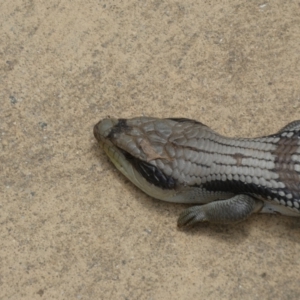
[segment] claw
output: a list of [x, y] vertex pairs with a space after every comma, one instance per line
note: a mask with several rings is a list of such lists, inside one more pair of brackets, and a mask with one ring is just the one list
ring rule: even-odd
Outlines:
[[193, 206], [195, 207], [191, 207], [183, 211], [180, 215], [177, 222], [177, 226], [180, 227], [191, 227], [197, 223], [201, 222], [206, 221], [205, 214], [204, 210], [203, 210], [202, 206]]

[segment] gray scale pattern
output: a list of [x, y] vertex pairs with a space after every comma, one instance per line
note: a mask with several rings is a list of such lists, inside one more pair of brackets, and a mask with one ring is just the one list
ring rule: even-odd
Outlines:
[[[250, 139], [244, 138], [231, 138], [225, 137], [215, 132], [208, 127], [196, 121], [182, 119], [176, 120], [141, 117], [122, 121], [122, 129], [117, 122], [115, 126], [102, 132], [102, 139], [109, 135], [110, 142], [118, 148], [125, 151], [140, 161], [144, 161], [155, 167], [163, 173], [176, 181], [176, 188], [180, 190], [187, 188], [194, 188], [193, 193], [188, 197], [207, 197], [212, 200], [224, 195], [247, 194], [259, 199], [286, 207], [300, 213], [300, 122], [296, 121], [289, 124], [273, 135]], [[229, 207], [235, 201], [239, 204], [239, 199], [228, 203]], [[246, 201], [250, 206], [251, 200], [245, 197]], [[203, 198], [203, 203], [210, 202]]]

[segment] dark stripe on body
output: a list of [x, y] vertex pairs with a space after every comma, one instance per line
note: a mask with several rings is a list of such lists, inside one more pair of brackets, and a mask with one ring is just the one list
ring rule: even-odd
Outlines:
[[167, 118], [167, 119], [181, 123], [186, 122], [188, 122], [194, 124], [198, 124], [203, 126], [208, 127], [208, 126], [196, 120], [185, 118]]
[[[270, 188], [263, 186], [249, 183], [245, 183], [241, 181], [231, 180], [221, 181], [223, 180], [217, 180], [209, 182], [202, 184], [200, 188], [204, 188], [209, 191], [214, 192], [220, 192], [218, 191], [226, 192], [230, 192], [236, 194], [247, 194], [260, 196], [263, 198], [267, 199], [268, 197], [274, 200], [275, 198], [279, 200], [284, 200], [285, 202], [290, 201], [293, 203], [294, 201], [299, 202], [299, 193], [294, 193], [289, 190], [284, 188], [280, 189], [276, 189], [276, 192], [272, 192]], [[285, 193], [283, 194], [287, 194], [291, 193], [293, 196], [292, 200], [284, 196], [280, 196], [278, 193], [281, 191]]]

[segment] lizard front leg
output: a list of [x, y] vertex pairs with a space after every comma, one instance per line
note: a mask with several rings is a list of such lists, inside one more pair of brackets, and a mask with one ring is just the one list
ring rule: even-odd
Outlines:
[[194, 206], [187, 209], [183, 211], [179, 217], [177, 225], [180, 227], [188, 226], [192, 226], [199, 222], [203, 222], [205, 221], [213, 223], [222, 223], [222, 224], [238, 222], [243, 220], [247, 218], [253, 213], [257, 212], [263, 208], [263, 202], [250, 196], [242, 194], [243, 195], [238, 195], [226, 200], [220, 200], [212, 202], [199, 206]]

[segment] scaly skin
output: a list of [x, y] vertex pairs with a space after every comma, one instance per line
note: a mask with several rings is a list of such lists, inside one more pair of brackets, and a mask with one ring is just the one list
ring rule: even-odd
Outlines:
[[228, 223], [240, 221], [245, 219], [254, 212], [269, 213], [278, 213], [291, 216], [300, 216], [300, 121], [295, 121], [282, 128], [278, 133], [268, 136], [250, 139], [244, 138], [230, 138], [220, 135], [201, 123], [193, 120], [183, 119], [162, 119], [143, 117], [129, 119], [105, 119], [96, 124], [94, 128], [94, 135], [117, 168], [138, 187], [151, 196], [166, 201], [181, 203], [196, 203], [204, 205], [191, 207], [182, 213], [178, 221], [178, 226], [189, 226], [199, 222], [205, 221], [217, 223]]

